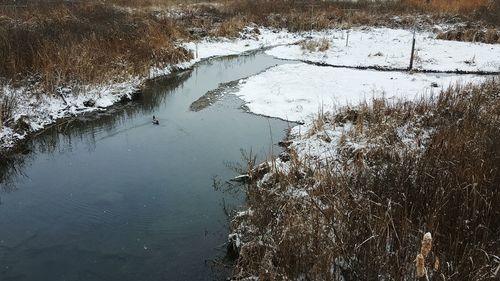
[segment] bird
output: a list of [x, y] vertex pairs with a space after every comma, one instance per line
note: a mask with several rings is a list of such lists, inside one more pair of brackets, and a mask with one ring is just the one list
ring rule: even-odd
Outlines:
[[153, 114], [152, 124], [153, 123], [155, 125], [159, 125], [159, 120], [157, 119], [156, 118]]

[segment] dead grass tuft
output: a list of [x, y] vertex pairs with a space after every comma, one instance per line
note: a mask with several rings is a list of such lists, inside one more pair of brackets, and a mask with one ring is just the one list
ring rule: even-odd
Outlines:
[[305, 40], [299, 43], [300, 46], [302, 50], [306, 50], [310, 52], [323, 52], [327, 51], [330, 47], [330, 41], [326, 38], [320, 38], [322, 39]]
[[3, 83], [0, 83], [0, 130], [1, 130], [6, 122], [10, 122], [13, 116], [15, 108], [17, 107], [17, 104], [18, 100], [16, 95], [14, 94], [10, 94], [9, 96], [5, 90]]
[[211, 36], [220, 37], [234, 38], [238, 38], [240, 34], [240, 33], [243, 29], [248, 23], [248, 22], [245, 18], [240, 16], [235, 16], [237, 17], [232, 17], [227, 20], [226, 20], [220, 24], [214, 29], [210, 33]]

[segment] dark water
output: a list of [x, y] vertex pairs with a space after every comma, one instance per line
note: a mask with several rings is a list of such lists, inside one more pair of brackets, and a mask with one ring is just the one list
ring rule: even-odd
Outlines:
[[[54, 127], [36, 138], [30, 146], [32, 152], [25, 155], [16, 155], [1, 169], [0, 218], [0, 280], [45, 280], [49, 281], [70, 280], [211, 280], [220, 278], [222, 273], [207, 261], [223, 256], [228, 227], [224, 206], [240, 206], [242, 201], [241, 197], [215, 190], [212, 186], [214, 176], [223, 181], [237, 175], [227, 164], [242, 162], [241, 149], [265, 156], [270, 152], [271, 146], [283, 137], [288, 124], [281, 121], [248, 114], [239, 109], [241, 102], [231, 95], [198, 113], [189, 111], [190, 104], [208, 91], [217, 88], [218, 84], [252, 75], [281, 62], [261, 54], [233, 58], [212, 60], [200, 64], [191, 71], [151, 84], [138, 99], [133, 102], [115, 107], [105, 114], [84, 116], [77, 120]], [[151, 118], [153, 114], [160, 119], [160, 126], [152, 125]]]

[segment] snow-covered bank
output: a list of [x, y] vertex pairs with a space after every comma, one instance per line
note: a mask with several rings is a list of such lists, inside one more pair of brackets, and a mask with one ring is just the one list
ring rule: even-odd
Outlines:
[[281, 45], [285, 45], [295, 43], [307, 36], [307, 33], [291, 33], [284, 30], [273, 30], [264, 28], [248, 27], [241, 32], [240, 38], [236, 40], [226, 39], [215, 39], [211, 38], [203, 40], [199, 42], [191, 42], [183, 44], [182, 46], [192, 51], [196, 58], [191, 63], [196, 62], [211, 57], [217, 57], [233, 55], [237, 55], [249, 51]]
[[[76, 89], [70, 87], [66, 87], [59, 90], [57, 94], [42, 94], [44, 95], [33, 94], [31, 89], [24, 87], [15, 88], [8, 85], [4, 85], [1, 90], [3, 99], [15, 100], [12, 110], [12, 117], [8, 119], [4, 127], [0, 127], [0, 148], [11, 148], [15, 146], [17, 142], [26, 138], [29, 134], [42, 129], [46, 126], [56, 122], [58, 119], [71, 117], [80, 114], [96, 111], [102, 111], [121, 100], [130, 99], [134, 93], [138, 91], [145, 79], [140, 77], [133, 77], [124, 82], [95, 86], [83, 86]], [[164, 69], [163, 73], [168, 74], [171, 69]]]
[[33, 94], [30, 88], [21, 87], [15, 88], [8, 85], [4, 85], [1, 90], [3, 99], [9, 99], [14, 101], [12, 111], [12, 117], [7, 121], [7, 125], [0, 129], [0, 148], [12, 148], [18, 141], [27, 137], [30, 133], [38, 131], [62, 118], [65, 118], [92, 111], [103, 110], [121, 100], [126, 99], [130, 99], [135, 92], [137, 92], [141, 84], [145, 79], [138, 77], [134, 77], [124, 82], [95, 86], [83, 86], [76, 88], [67, 87], [57, 90], [58, 94], [48, 95]]
[[400, 98], [411, 99], [422, 96], [429, 96], [457, 83], [475, 83], [484, 81], [484, 77], [468, 75], [430, 74], [413, 74], [397, 72], [386, 72], [367, 70], [359, 70], [316, 66], [302, 63], [297, 64], [286, 64], [272, 68], [260, 74], [242, 81], [236, 94], [245, 102], [250, 111], [255, 113], [287, 120], [304, 122], [321, 112], [330, 112], [339, 107], [358, 104], [373, 97], [379, 97], [383, 96], [388, 99], [396, 99]]
[[34, 95], [29, 88], [20, 87], [14, 88], [7, 84], [1, 87], [2, 99], [8, 99], [15, 100], [12, 115], [4, 127], [0, 126], [0, 148], [12, 148], [18, 141], [27, 137], [30, 133], [40, 130], [62, 118], [65, 118], [88, 112], [103, 110], [121, 100], [130, 99], [133, 94], [138, 91], [146, 80], [170, 74], [175, 69], [186, 69], [191, 67], [196, 63], [208, 58], [241, 54], [253, 50], [284, 44], [294, 43], [301, 39], [300, 35], [283, 31], [252, 27], [248, 27], [241, 34], [240, 38], [235, 40], [216, 38], [205, 39], [197, 43], [193, 42], [180, 44], [185, 48], [193, 52], [195, 59], [176, 65], [170, 65], [162, 68], [152, 67], [147, 77], [131, 77], [125, 82], [94, 86], [81, 86], [77, 88], [67, 87], [59, 90], [57, 94], [49, 95]]
[[[280, 46], [267, 51], [267, 54], [283, 59], [300, 60], [340, 66], [393, 68], [398, 69], [406, 69], [409, 65], [413, 36], [413, 32], [409, 30], [382, 28], [360, 28], [349, 30], [332, 30], [321, 35], [316, 33], [313, 38], [317, 38], [321, 36], [330, 42], [330, 48], [324, 52], [311, 52], [302, 49], [299, 45], [285, 46]], [[436, 35], [428, 32], [416, 32], [416, 54], [414, 62], [414, 69], [420, 70], [441, 71], [490, 72], [500, 72], [500, 44], [491, 44], [448, 41], [435, 39]]]
[[[500, 86], [498, 79], [490, 79], [483, 84], [459, 87], [441, 93], [433, 99], [424, 98], [413, 101], [416, 95], [398, 95], [402, 100], [377, 99], [367, 104], [355, 104], [307, 120], [304, 125], [293, 127], [287, 141], [280, 143], [286, 150], [280, 156], [256, 167], [249, 167], [250, 183], [245, 188], [247, 199], [246, 209], [234, 216], [228, 243], [239, 255], [233, 280], [387, 280], [391, 279], [406, 280], [415, 279], [415, 250], [407, 250], [414, 245], [419, 245], [422, 232], [441, 230], [450, 235], [437, 238], [441, 246], [429, 260], [438, 258], [456, 266], [452, 268], [435, 266], [427, 269], [429, 276], [463, 276], [458, 279], [480, 279], [483, 272], [494, 272], [498, 267], [498, 261], [486, 258], [475, 264], [475, 270], [467, 267], [457, 270], [459, 264], [471, 264], [458, 257], [472, 256], [481, 248], [479, 256], [493, 255], [493, 248], [481, 245], [498, 245], [498, 236], [488, 235], [478, 242], [473, 230], [485, 226], [493, 233], [498, 232], [497, 213], [491, 214], [491, 202], [498, 202], [498, 147], [495, 142], [500, 135], [498, 113]], [[317, 71], [305, 71], [311, 65], [297, 64], [293, 68], [304, 68], [297, 77], [282, 70], [292, 67], [287, 65], [273, 69], [291, 79], [300, 78], [305, 86], [283, 87], [276, 81], [274, 92], [253, 84], [256, 97], [274, 96], [285, 91], [294, 91], [303, 98], [320, 101], [314, 94], [329, 88], [321, 84], [324, 79], [336, 80], [338, 74], [320, 77]], [[358, 82], [366, 80], [369, 72], [356, 70], [360, 80], [351, 79], [351, 83], [342, 83], [341, 92], [350, 92], [355, 96], [345, 98], [358, 98], [362, 96]], [[276, 116], [285, 112], [295, 114], [284, 99], [276, 99], [274, 105], [275, 111], [269, 111], [267, 115]], [[269, 80], [282, 79], [267, 72], [259, 75]], [[471, 203], [479, 197], [484, 206], [480, 209]], [[386, 97], [399, 91], [388, 85]], [[454, 246], [463, 243], [474, 245], [467, 249]], [[473, 192], [482, 193], [475, 198], [468, 197]], [[395, 256], [402, 262], [393, 267]], [[253, 88], [249, 86], [244, 93], [251, 94]], [[456, 220], [457, 215], [468, 220]]]

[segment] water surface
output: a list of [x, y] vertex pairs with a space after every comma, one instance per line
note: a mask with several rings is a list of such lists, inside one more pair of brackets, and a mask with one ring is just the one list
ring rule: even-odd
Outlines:
[[[52, 128], [35, 138], [30, 145], [31, 152], [26, 155], [16, 155], [1, 172], [0, 217], [0, 280], [51, 280], [107, 280], [212, 280], [220, 277], [208, 261], [223, 256], [228, 227], [224, 206], [238, 206], [243, 203], [240, 197], [214, 190], [212, 183], [214, 177], [223, 181], [237, 175], [227, 164], [241, 162], [241, 150], [254, 152], [263, 157], [276, 148], [271, 145], [282, 138], [289, 125], [285, 122], [245, 113], [240, 108], [241, 102], [233, 96], [227, 96], [213, 105], [198, 112], [189, 111], [190, 104], [209, 91], [217, 88], [219, 84], [250, 76], [281, 62], [259, 52], [253, 55], [206, 61], [189, 71], [150, 84], [136, 101], [114, 107], [106, 113], [88, 115]], [[160, 126], [151, 123], [152, 114], [160, 119]]]

